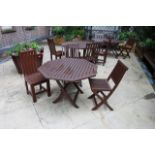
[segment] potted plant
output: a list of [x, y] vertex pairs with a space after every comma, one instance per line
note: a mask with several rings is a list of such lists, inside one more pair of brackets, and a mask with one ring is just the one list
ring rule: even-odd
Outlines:
[[64, 27], [62, 26], [54, 26], [53, 28], [52, 26], [52, 31], [54, 36], [54, 40], [55, 44], [60, 45], [64, 42], [64, 40], [63, 36], [65, 31], [64, 32]]
[[142, 41], [139, 41], [137, 45], [136, 51], [137, 55], [141, 58], [143, 58], [143, 57], [146, 52], [150, 52], [153, 51], [154, 53], [155, 49], [155, 40], [154, 40], [150, 38], [147, 38]]
[[43, 53], [44, 51], [42, 47], [41, 49], [41, 46], [36, 42], [32, 42], [28, 43], [17, 44], [13, 47], [12, 47], [8, 53], [11, 57], [16, 67], [18, 73], [21, 74], [22, 74], [22, 71], [20, 63], [19, 54], [20, 52], [27, 51], [32, 49], [37, 52], [38, 60], [38, 65], [41, 65], [43, 57]]
[[84, 27], [80, 26], [54, 26], [56, 27], [52, 27], [52, 31], [54, 36], [54, 40], [55, 44], [60, 45], [65, 41], [78, 40], [82, 40], [84, 38], [85, 34]]
[[73, 27], [69, 26], [67, 27], [65, 27], [65, 31], [64, 36], [65, 41], [78, 40], [80, 40], [84, 39], [85, 35], [85, 32], [84, 27], [80, 26], [71, 26]]

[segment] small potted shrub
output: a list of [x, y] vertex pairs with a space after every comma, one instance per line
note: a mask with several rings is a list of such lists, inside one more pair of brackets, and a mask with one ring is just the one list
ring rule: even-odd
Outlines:
[[52, 31], [54, 35], [55, 36], [54, 41], [56, 45], [61, 45], [64, 41], [63, 34], [64, 36], [64, 27], [62, 26], [54, 26], [52, 29]]
[[78, 40], [76, 41], [84, 39], [85, 35], [85, 32], [84, 27], [80, 26], [55, 26], [53, 27], [52, 28], [52, 32], [54, 36], [54, 40], [55, 44], [60, 45], [65, 41]]
[[32, 42], [28, 43], [17, 44], [13, 47], [12, 47], [8, 53], [12, 58], [13, 61], [16, 67], [18, 73], [21, 74], [22, 74], [22, 70], [20, 64], [19, 53], [25, 51], [32, 50], [32, 49], [37, 52], [38, 58], [38, 65], [41, 65], [42, 64], [43, 54], [44, 51], [42, 47], [41, 49], [41, 46], [36, 42]]

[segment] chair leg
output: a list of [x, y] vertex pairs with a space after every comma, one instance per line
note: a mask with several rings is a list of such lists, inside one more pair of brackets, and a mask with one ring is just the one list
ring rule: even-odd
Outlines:
[[95, 97], [95, 93], [93, 97], [93, 98], [95, 105], [92, 109], [93, 111], [97, 109], [98, 107], [97, 101]]
[[51, 53], [51, 60], [53, 60], [53, 55]]
[[41, 91], [42, 89], [42, 85], [40, 83], [39, 88]]
[[28, 85], [26, 81], [25, 82], [26, 90], [27, 94], [29, 94]]
[[[101, 105], [105, 104], [112, 112], [113, 110], [113, 109], [107, 102], [108, 97], [109, 99], [109, 95], [107, 98], [104, 94], [104, 93], [101, 92], [101, 93], [105, 98], [102, 99], [98, 93], [95, 94], [95, 93], [90, 96], [89, 98], [92, 98], [93, 97], [95, 105], [92, 109], [93, 111], [98, 109]], [[97, 103], [95, 96], [96, 96], [102, 101], [99, 103]]]
[[105, 54], [103, 60], [103, 66], [106, 62], [107, 58], [107, 54]]
[[127, 56], [130, 58], [129, 52], [131, 52], [127, 50]]
[[48, 79], [47, 84], [47, 95], [50, 96], [51, 96], [51, 92], [50, 85], [50, 81]]
[[93, 94], [87, 98], [90, 99], [94, 97], [95, 95], [96, 94]]
[[113, 110], [113, 109], [106, 101], [105, 104], [112, 112]]
[[34, 85], [31, 85], [31, 92], [34, 104], [36, 101], [37, 101], [35, 91]]
[[125, 50], [126, 54], [123, 54], [123, 57], [124, 59], [128, 57], [130, 58], [129, 52], [131, 51], [127, 49]]

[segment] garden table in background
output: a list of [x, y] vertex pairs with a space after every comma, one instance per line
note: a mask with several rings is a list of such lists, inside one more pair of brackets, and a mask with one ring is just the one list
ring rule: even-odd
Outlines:
[[119, 50], [119, 45], [120, 41], [119, 40], [111, 39], [105, 39], [104, 38], [103, 43], [107, 45], [109, 51], [111, 51], [116, 58], [118, 55], [117, 50]]
[[[57, 83], [61, 90], [61, 92], [57, 99], [52, 102], [55, 103], [59, 101], [63, 96], [66, 96], [70, 102], [71, 102], [74, 107], [78, 108], [78, 106], [76, 104], [76, 100], [80, 91], [80, 93], [84, 93], [83, 92], [79, 87], [76, 82], [81, 80], [86, 79], [91, 77], [96, 76], [97, 72], [97, 66], [91, 63], [86, 60], [82, 59], [66, 58], [62, 59], [56, 60], [46, 62], [45, 64], [38, 68], [38, 69], [45, 78], [50, 79], [56, 80]], [[71, 97], [68, 93], [67, 91], [67, 87], [71, 84], [73, 84], [73, 85], [77, 90], [77, 91], [73, 99]]]
[[[77, 52], [77, 51], [81, 49], [81, 51], [82, 49], [84, 53], [85, 52], [86, 46], [87, 43], [91, 43], [93, 41], [69, 41], [71, 42], [66, 42], [62, 44], [63, 49], [64, 48], [63, 52], [64, 50], [66, 57], [76, 57], [78, 55]], [[120, 50], [118, 49], [119, 45], [119, 41], [114, 39], [105, 39], [101, 41], [97, 41], [96, 43], [103, 43], [104, 46], [104, 44], [108, 46], [109, 51], [111, 51], [116, 58], [117, 56], [117, 50]], [[93, 42], [95, 42], [94, 40]]]
[[92, 42], [90, 41], [67, 41], [69, 42], [64, 42], [62, 45], [62, 46], [64, 50], [63, 50], [65, 53], [66, 57], [74, 57], [78, 55], [77, 52], [79, 50], [83, 50], [83, 52], [84, 52], [86, 48], [86, 44]]

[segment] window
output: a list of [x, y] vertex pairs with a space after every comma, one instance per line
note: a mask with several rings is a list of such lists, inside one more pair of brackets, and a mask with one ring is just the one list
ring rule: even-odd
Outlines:
[[11, 33], [16, 32], [13, 26], [1, 26], [1, 30], [2, 34], [9, 33]]
[[26, 30], [28, 31], [36, 29], [35, 28], [35, 26], [26, 26], [25, 29]]

